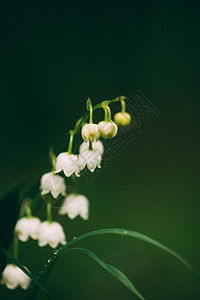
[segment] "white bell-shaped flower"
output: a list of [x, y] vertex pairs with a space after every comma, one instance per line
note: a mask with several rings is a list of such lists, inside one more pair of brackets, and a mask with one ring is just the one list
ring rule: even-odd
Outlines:
[[1, 284], [5, 284], [8, 289], [16, 289], [19, 285], [22, 289], [27, 290], [31, 281], [31, 280], [20, 268], [13, 264], [8, 264], [4, 270], [2, 274], [2, 279], [0, 282]]
[[55, 173], [58, 173], [62, 171], [63, 169], [64, 174], [68, 177], [69, 177], [74, 173], [77, 175], [75, 176], [79, 176], [79, 172], [80, 172], [78, 156], [76, 155], [70, 154], [70, 155], [66, 152], [64, 153], [60, 153], [57, 158], [56, 163], [56, 168]]
[[63, 203], [59, 211], [59, 214], [62, 215], [67, 214], [70, 219], [73, 219], [78, 216], [78, 215], [85, 220], [87, 220], [89, 216], [89, 202], [87, 198], [84, 195], [72, 193], [67, 196], [63, 202]]
[[41, 184], [40, 189], [42, 190], [41, 194], [44, 195], [50, 193], [54, 197], [52, 198], [57, 198], [60, 194], [63, 196], [67, 195], [66, 194], [66, 187], [64, 179], [59, 175], [52, 172], [51, 172], [44, 174], [41, 178]]
[[100, 134], [98, 128], [98, 126], [99, 125], [91, 123], [93, 124], [85, 124], [82, 128], [81, 134], [84, 141], [87, 142], [89, 139], [92, 142], [96, 141], [100, 138]]
[[87, 149], [83, 151], [79, 154], [79, 162], [80, 170], [84, 169], [87, 164], [87, 168], [93, 173], [96, 168], [96, 167], [101, 168], [101, 163], [102, 157], [98, 150], [91, 150]]
[[30, 237], [35, 240], [38, 238], [38, 230], [40, 223], [41, 222], [39, 218], [35, 217], [23, 217], [18, 220], [15, 227], [15, 233], [20, 241], [26, 242], [29, 238]]
[[98, 128], [100, 133], [103, 138], [105, 139], [109, 138], [108, 139], [114, 138], [116, 136], [118, 129], [117, 125], [112, 121], [101, 121], [100, 123], [99, 121]]
[[48, 243], [52, 248], [56, 248], [57, 247], [59, 243], [63, 245], [67, 244], [66, 243], [66, 239], [65, 234], [61, 225], [57, 222], [50, 222], [46, 221], [41, 223], [38, 229], [38, 243], [40, 247], [46, 246]]
[[[97, 142], [93, 142], [92, 145], [93, 150], [97, 150], [102, 156], [104, 152], [104, 147], [102, 142], [99, 139]], [[89, 149], [89, 141], [87, 142], [83, 142], [80, 146], [79, 151], [80, 153], [84, 151]]]

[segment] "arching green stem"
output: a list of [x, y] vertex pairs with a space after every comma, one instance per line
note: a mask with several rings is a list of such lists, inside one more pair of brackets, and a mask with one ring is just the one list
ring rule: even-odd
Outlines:
[[[104, 103], [104, 105], [109, 105], [111, 103], [117, 102], [121, 100], [121, 99], [125, 99], [125, 97], [124, 96], [121, 96], [117, 97], [111, 100], [106, 100], [102, 102], [101, 102], [96, 105], [92, 107], [93, 111], [93, 112], [98, 109], [101, 108], [102, 108], [102, 104]], [[80, 130], [87, 120], [89, 116], [89, 114], [90, 114], [88, 110], [87, 110], [81, 119], [78, 123], [78, 124], [73, 130], [73, 135], [76, 135]]]
[[111, 111], [108, 105], [106, 106], [108, 114], [107, 120], [110, 121], [111, 121]]
[[121, 111], [122, 113], [126, 112], [126, 104], [124, 100], [125, 99], [120, 99], [121, 105]]
[[102, 108], [103, 108], [105, 113], [104, 117], [104, 121], [107, 122], [107, 121], [111, 121], [111, 111], [108, 105], [104, 103], [107, 101], [103, 102], [102, 103]]
[[104, 121], [107, 122], [108, 118], [108, 112], [106, 108], [106, 107], [107, 106], [103, 107], [105, 113], [104, 116]]

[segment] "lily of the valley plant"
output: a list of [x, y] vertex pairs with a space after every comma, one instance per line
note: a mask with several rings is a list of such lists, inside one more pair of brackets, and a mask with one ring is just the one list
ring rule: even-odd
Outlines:
[[[36, 216], [32, 216], [31, 202], [24, 202], [25, 214], [18, 219], [13, 235], [14, 235], [13, 255], [7, 254], [12, 260], [5, 268], [2, 274], [1, 284], [5, 284], [8, 289], [14, 289], [19, 286], [23, 289], [28, 289], [32, 279], [35, 284], [35, 288], [38, 286], [45, 291], [44, 287], [40, 283], [40, 278], [36, 280], [27, 267], [22, 266], [18, 260], [18, 240], [22, 242], [27, 242], [30, 238], [36, 240], [40, 248], [48, 245], [54, 249], [61, 245], [61, 249], [56, 251], [52, 260], [55, 260], [62, 252], [67, 251], [77, 250], [89, 256], [94, 259], [108, 271], [118, 279], [127, 287], [141, 299], [144, 299], [127, 277], [120, 271], [116, 268], [106, 264], [93, 253], [87, 249], [77, 248], [70, 248], [76, 241], [93, 235], [109, 233], [114, 234], [127, 235], [144, 240], [166, 251], [178, 259], [199, 276], [192, 266], [187, 263], [181, 256], [159, 243], [145, 236], [135, 232], [119, 229], [105, 229], [94, 231], [78, 237], [76, 240], [68, 241], [63, 228], [60, 223], [52, 219], [51, 209], [53, 201], [62, 197], [62, 204], [58, 212], [61, 215], [67, 215], [69, 219], [73, 219], [79, 216], [84, 220], [88, 220], [90, 203], [86, 196], [76, 190], [68, 194], [67, 187], [67, 183], [70, 178], [77, 183], [77, 179], [85, 167], [91, 172], [95, 172], [96, 168], [101, 168], [101, 164], [104, 152], [103, 140], [115, 138], [118, 132], [118, 126], [128, 126], [131, 121], [131, 116], [126, 110], [125, 97], [121, 96], [111, 100], [106, 100], [94, 106], [89, 98], [86, 103], [86, 113], [76, 124], [75, 128], [69, 131], [69, 142], [68, 149], [63, 149], [63, 152], [55, 156], [51, 148], [50, 154], [52, 169], [48, 171], [41, 176], [40, 185], [38, 188], [42, 197], [46, 198], [47, 216], [46, 220], [41, 220]], [[79, 148], [79, 153], [73, 153], [73, 142], [74, 138], [77, 134], [81, 135], [83, 140]], [[100, 120], [98, 124], [93, 124], [93, 115], [96, 109], [103, 109], [104, 113], [104, 119]], [[121, 102], [121, 112], [116, 113], [112, 121], [110, 104], [115, 102]], [[51, 261], [49, 264], [44, 271], [51, 266]], [[7, 253], [5, 250], [0, 248], [3, 253]], [[53, 298], [47, 293], [50, 298]]]

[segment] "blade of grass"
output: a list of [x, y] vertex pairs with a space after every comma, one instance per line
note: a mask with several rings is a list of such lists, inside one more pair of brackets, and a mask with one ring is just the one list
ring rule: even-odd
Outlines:
[[73, 251], [77, 251], [86, 255], [87, 255], [93, 259], [105, 269], [109, 272], [115, 277], [123, 284], [135, 294], [139, 299], [144, 300], [146, 299], [139, 293], [139, 292], [132, 283], [125, 275], [125, 274], [115, 267], [106, 263], [98, 257], [92, 252], [84, 248], [69, 248], [71, 249], [67, 249], [63, 252]]

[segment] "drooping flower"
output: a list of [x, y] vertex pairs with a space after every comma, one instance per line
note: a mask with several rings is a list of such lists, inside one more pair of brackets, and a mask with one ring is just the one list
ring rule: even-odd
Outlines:
[[115, 114], [114, 119], [114, 120], [117, 125], [126, 126], [130, 124], [131, 120], [131, 115], [129, 113], [125, 112], [119, 112]]
[[95, 167], [101, 168], [101, 163], [102, 157], [99, 151], [98, 150], [94, 150], [84, 149], [86, 150], [82, 151], [81, 152], [79, 155], [79, 164], [80, 170], [84, 169], [87, 164], [87, 168], [92, 172], [97, 168]]
[[5, 284], [8, 289], [16, 289], [19, 285], [23, 290], [28, 289], [29, 283], [30, 285], [31, 280], [20, 268], [13, 264], [8, 264], [4, 270], [2, 274], [2, 279], [0, 282], [1, 284]]
[[100, 138], [100, 134], [98, 130], [98, 126], [99, 125], [91, 123], [93, 124], [85, 124], [82, 128], [81, 134], [84, 141], [87, 142], [89, 139], [92, 142], [96, 141]]
[[59, 211], [59, 214], [62, 215], [67, 214], [70, 219], [73, 219], [78, 216], [78, 215], [85, 220], [87, 220], [89, 216], [89, 202], [87, 198], [83, 195], [79, 194], [71, 193], [65, 199]]
[[44, 195], [50, 193], [54, 197], [52, 198], [57, 198], [60, 194], [63, 196], [67, 195], [66, 194], [66, 187], [64, 179], [59, 175], [52, 172], [47, 172], [49, 173], [45, 173], [41, 178], [41, 184], [40, 189], [42, 190], [41, 194]]
[[60, 242], [63, 245], [67, 244], [66, 243], [66, 239], [65, 234], [61, 225], [57, 222], [50, 222], [46, 221], [41, 223], [38, 229], [38, 243], [40, 247], [42, 247], [48, 244], [53, 248], [56, 248]]
[[112, 121], [101, 121], [100, 123], [99, 121], [98, 128], [100, 133], [103, 138], [105, 139], [109, 138], [108, 139], [114, 138], [116, 136], [118, 129], [117, 125]]
[[40, 223], [41, 222], [39, 218], [35, 217], [23, 217], [18, 220], [16, 224], [15, 229], [14, 231], [20, 241], [26, 242], [29, 238], [30, 237], [35, 240], [38, 238], [38, 230]]
[[[104, 149], [103, 143], [99, 140], [97, 142], [93, 142], [92, 145], [93, 150], [97, 150], [101, 155], [103, 155]], [[79, 151], [80, 153], [84, 151], [89, 149], [89, 141], [87, 142], [83, 142], [80, 146]]]
[[68, 177], [70, 177], [74, 172], [79, 178], [79, 172], [80, 172], [78, 156], [73, 154], [69, 154], [66, 152], [62, 153], [60, 153], [57, 158], [56, 162], [55, 173], [58, 173], [62, 171], [63, 169], [64, 174]]

